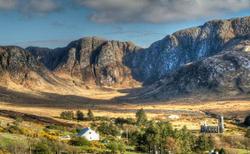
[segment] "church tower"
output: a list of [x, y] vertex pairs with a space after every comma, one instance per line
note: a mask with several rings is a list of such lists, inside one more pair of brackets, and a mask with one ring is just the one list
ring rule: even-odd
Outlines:
[[223, 116], [219, 116], [218, 124], [219, 132], [219, 133], [223, 133], [224, 131], [224, 117]]

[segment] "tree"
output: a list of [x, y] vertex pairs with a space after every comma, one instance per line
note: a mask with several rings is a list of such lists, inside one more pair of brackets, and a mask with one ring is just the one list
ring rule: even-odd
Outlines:
[[142, 109], [141, 109], [136, 112], [136, 116], [137, 122], [136, 120], [137, 124], [138, 125], [140, 126], [146, 123], [147, 121], [147, 117], [145, 111]]
[[175, 131], [174, 135], [178, 142], [179, 147], [180, 149], [180, 153], [184, 153], [189, 154], [187, 153], [192, 153], [192, 151], [194, 148], [195, 142], [194, 135], [188, 130], [186, 126], [185, 126], [180, 130]]
[[221, 148], [219, 152], [219, 154], [226, 154], [225, 150], [222, 148]]
[[83, 121], [84, 120], [84, 116], [83, 111], [82, 113], [79, 109], [76, 113], [76, 119], [79, 121]]
[[165, 146], [166, 152], [171, 153], [179, 153], [179, 149], [178, 144], [176, 140], [177, 139], [175, 139], [172, 137], [167, 137], [166, 139]]
[[145, 135], [148, 151], [150, 154], [152, 150], [153, 152], [154, 150], [154, 153], [158, 152], [159, 147], [161, 139], [160, 133], [160, 129], [158, 125], [153, 122], [149, 125], [150, 126], [146, 128], [145, 132], [144, 136]]
[[94, 115], [91, 109], [89, 109], [87, 115], [89, 120], [94, 120]]
[[60, 115], [60, 116], [62, 119], [71, 120], [74, 118], [74, 114], [73, 111], [63, 111]]
[[120, 135], [120, 131], [118, 127], [112, 124], [113, 123], [102, 122], [97, 129], [98, 131], [99, 132], [104, 135], [118, 136]]
[[248, 115], [245, 119], [244, 123], [246, 126], [250, 126], [250, 115]]
[[207, 137], [206, 135], [201, 135], [196, 142], [196, 151], [208, 151], [212, 149], [213, 149], [214, 145], [214, 143], [211, 138], [211, 136]]

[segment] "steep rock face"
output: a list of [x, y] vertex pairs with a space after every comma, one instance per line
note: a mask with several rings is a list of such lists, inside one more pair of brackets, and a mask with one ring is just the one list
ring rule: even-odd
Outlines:
[[88, 83], [100, 85], [107, 85], [109, 86], [117, 84], [130, 85], [136, 83], [131, 74], [131, 69], [126, 66], [130, 65], [133, 53], [140, 49], [131, 43], [128, 42], [110, 41], [94, 37], [88, 37], [71, 42], [67, 47], [63, 48], [59, 48], [54, 50], [48, 49], [43, 50], [38, 48], [27, 48], [34, 56], [48, 67], [48, 68], [56, 73], [65, 74], [69, 75], [76, 78], [81, 79], [84, 83]]
[[201, 60], [227, 50], [235, 50], [244, 46], [244, 41], [249, 40], [250, 34], [250, 17], [246, 17], [242, 18], [239, 18], [227, 20], [216, 20], [210, 21], [201, 26], [182, 30], [167, 36], [163, 39], [152, 44], [149, 48], [145, 49], [140, 48], [128, 42], [110, 41], [93, 37], [85, 38], [75, 41], [74, 41], [64, 48], [59, 48], [54, 50], [37, 48], [27, 48], [32, 54], [48, 68], [56, 73], [67, 74], [73, 77], [81, 80], [87, 83], [102, 85], [107, 85], [111, 86], [117, 84], [122, 84], [129, 85], [138, 81], [147, 85], [151, 84], [157, 81], [186, 64]]
[[248, 94], [250, 91], [250, 53], [246, 51], [243, 50], [239, 51], [225, 51], [218, 55], [213, 56], [201, 61], [185, 65], [176, 71], [172, 72], [161, 80], [155, 83], [142, 91], [139, 97], [144, 98], [149, 98], [153, 97], [162, 98], [169, 98], [182, 95], [199, 93], [210, 92], [218, 94], [226, 94], [230, 95], [241, 94]]
[[187, 63], [197, 61], [216, 54], [228, 48], [233, 48], [236, 42], [249, 38], [250, 34], [250, 17], [243, 17], [245, 18], [240, 18], [228, 20], [216, 20], [205, 23], [203, 26], [182, 30], [170, 35], [159, 41], [154, 43], [147, 49], [146, 49], [137, 56], [135, 66], [138, 66], [141, 71], [139, 75], [135, 73], [135, 75], [142, 79], [146, 83], [153, 83], [172, 71], [177, 69]]
[[46, 68], [38, 62], [36, 60], [30, 53], [26, 51], [21, 48], [13, 46], [5, 47], [1, 47], [0, 45], [0, 73], [2, 78], [4, 74], [8, 74], [8, 75], [13, 82], [20, 84], [24, 84], [24, 82], [32, 78], [32, 73], [35, 73], [42, 78], [48, 81], [50, 80], [50, 77], [48, 76], [48, 72]]

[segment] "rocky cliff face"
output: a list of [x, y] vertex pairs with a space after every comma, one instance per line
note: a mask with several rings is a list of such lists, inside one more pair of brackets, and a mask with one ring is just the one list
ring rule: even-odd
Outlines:
[[37, 48], [27, 48], [33, 55], [49, 69], [60, 76], [67, 75], [80, 80], [87, 84], [94, 84], [107, 86], [122, 85], [130, 86], [139, 82], [149, 85], [161, 79], [179, 69], [186, 64], [202, 60], [220, 53], [228, 51], [234, 51], [242, 48], [249, 39], [250, 35], [250, 17], [241, 18], [226, 20], [218, 20], [210, 21], [201, 26], [183, 30], [177, 32], [167, 36], [163, 39], [152, 44], [149, 48], [145, 49], [140, 48], [128, 42], [110, 41], [94, 37], [86, 38], [71, 42], [67, 47], [55, 49], [56, 50]]
[[7, 47], [0, 47], [0, 71], [1, 77], [0, 79], [3, 80], [2, 76], [6, 75], [9, 76], [12, 81], [18, 84], [23, 84], [28, 80], [35, 80], [34, 75], [35, 74], [36, 76], [48, 81], [52, 81], [48, 74], [50, 74], [49, 73], [45, 67], [41, 64], [28, 52], [18, 47], [11, 46]]
[[228, 20], [216, 20], [208, 22], [201, 26], [193, 28], [182, 30], [175, 33], [167, 36], [163, 39], [154, 43], [147, 49], [146, 49], [138, 55], [135, 61], [135, 65], [141, 70], [139, 75], [135, 73], [135, 76], [141, 76], [143, 81], [146, 83], [152, 83], [158, 80], [166, 75], [172, 71], [177, 69], [187, 63], [197, 61], [216, 54], [228, 48], [233, 48], [237, 41], [244, 40], [249, 37], [250, 33], [250, 17], [246, 17], [244, 18], [240, 18]]
[[[243, 49], [236, 51], [224, 51], [219, 54], [197, 62], [185, 65], [179, 69], [169, 74], [159, 81], [148, 87], [142, 90], [139, 95], [133, 97], [140, 98], [171, 98], [185, 95], [202, 94], [207, 93], [221, 94], [229, 96], [233, 96], [239, 94], [250, 94], [250, 55], [249, 50]], [[248, 43], [250, 44], [250, 40]]]
[[138, 81], [135, 81], [131, 74], [131, 69], [127, 66], [130, 66], [133, 58], [134, 53], [140, 49], [133, 44], [128, 42], [110, 41], [94, 37], [90, 37], [77, 40], [70, 43], [67, 47], [55, 49], [56, 50], [37, 48], [31, 47], [26, 49], [29, 51], [40, 61], [45, 64], [48, 68], [56, 73], [69, 75], [72, 77], [80, 79], [87, 84], [107, 85], [109, 86], [117, 84], [130, 86], [136, 83]]

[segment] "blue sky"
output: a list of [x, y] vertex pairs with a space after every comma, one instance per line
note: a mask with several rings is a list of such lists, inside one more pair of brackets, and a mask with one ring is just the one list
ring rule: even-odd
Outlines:
[[79, 38], [89, 36], [97, 36], [108, 39], [126, 41], [131, 41], [140, 46], [147, 47], [152, 43], [180, 29], [201, 25], [208, 20], [221, 18], [222, 19], [246, 16], [250, 15], [250, 2], [247, 0], [224, 0], [224, 3], [221, 3], [216, 0], [201, 0], [196, 4], [196, 0], [186, 0], [190, 3], [177, 3], [178, 0], [155, 0], [154, 2], [150, 0], [73, 0], [18, 0], [0, 0], [0, 45], [17, 45], [22, 47], [33, 46], [49, 47], [52, 48], [65, 46], [70, 42]]

